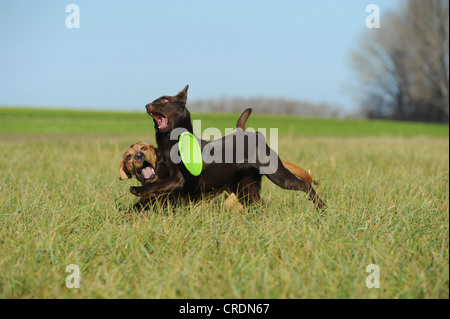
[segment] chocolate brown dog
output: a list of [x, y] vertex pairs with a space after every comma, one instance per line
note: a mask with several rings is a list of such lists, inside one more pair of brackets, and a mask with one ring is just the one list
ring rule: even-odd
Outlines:
[[[169, 177], [141, 187], [131, 187], [130, 192], [141, 198], [145, 196], [153, 197], [169, 193], [188, 194], [194, 196], [201, 196], [208, 193], [227, 190], [238, 195], [239, 200], [243, 203], [249, 203], [261, 200], [260, 194], [262, 174], [274, 183], [282, 188], [292, 190], [300, 190], [308, 194], [318, 209], [323, 209], [324, 204], [317, 194], [309, 181], [300, 180], [285, 167], [278, 156], [266, 143], [264, 136], [259, 132], [254, 133], [241, 130], [217, 140], [208, 142], [201, 139], [201, 150], [220, 150], [221, 161], [214, 161], [210, 163], [203, 163], [203, 170], [199, 176], [193, 176], [186, 168], [182, 162], [175, 163], [171, 157], [171, 151], [176, 148], [179, 137], [184, 130], [193, 133], [190, 114], [185, 106], [187, 98], [187, 86], [175, 96], [163, 96], [146, 105], [147, 113], [153, 117], [156, 133], [156, 138], [161, 157], [169, 172]], [[244, 153], [240, 158], [236, 158], [231, 162], [227, 161], [226, 154], [237, 154], [237, 147], [243, 147]], [[256, 142], [256, 148], [252, 148], [250, 141]], [[240, 144], [235, 144], [236, 140], [244, 141]], [[265, 150], [262, 154], [259, 149]]]
[[[131, 145], [129, 149], [124, 154], [120, 164], [119, 175], [119, 179], [122, 180], [128, 179], [134, 177], [144, 186], [149, 183], [155, 182], [159, 179], [163, 179], [169, 177], [168, 167], [160, 160], [161, 156], [158, 156], [158, 149], [155, 149], [153, 145], [143, 142], [138, 142]], [[230, 194], [224, 203], [226, 207], [233, 208], [242, 211], [244, 208], [238, 201], [235, 194]], [[148, 204], [152, 202], [152, 199], [147, 196], [142, 196], [139, 201], [135, 204], [134, 209], [139, 210], [148, 207]], [[245, 131], [245, 126], [249, 113], [243, 111], [237, 122], [237, 127]], [[180, 198], [175, 194], [174, 196], [170, 196], [172, 200]]]
[[[155, 182], [160, 179], [168, 178], [169, 174], [167, 168], [160, 160], [158, 163], [157, 149], [152, 145], [145, 142], [138, 142], [131, 145], [128, 150], [124, 153], [120, 163], [119, 176], [119, 180], [125, 180], [134, 177], [144, 185]], [[285, 166], [299, 178], [308, 180], [312, 180], [310, 175], [302, 168], [294, 164], [284, 161], [282, 161]], [[235, 210], [242, 211], [243, 207], [239, 202], [235, 194], [230, 194], [224, 203], [224, 206], [228, 208], [234, 208]], [[252, 110], [246, 110], [240, 117], [237, 123], [237, 127], [245, 131], [245, 124], [251, 111]], [[151, 202], [149, 198], [143, 197], [136, 204], [134, 208], [139, 210]]]

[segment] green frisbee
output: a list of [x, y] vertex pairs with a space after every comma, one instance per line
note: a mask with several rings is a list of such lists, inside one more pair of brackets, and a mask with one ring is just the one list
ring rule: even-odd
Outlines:
[[203, 161], [202, 160], [202, 153], [200, 145], [198, 141], [194, 136], [194, 135], [189, 132], [183, 132], [179, 138], [179, 152], [182, 160], [184, 164], [187, 169], [192, 175], [197, 176], [201, 174]]

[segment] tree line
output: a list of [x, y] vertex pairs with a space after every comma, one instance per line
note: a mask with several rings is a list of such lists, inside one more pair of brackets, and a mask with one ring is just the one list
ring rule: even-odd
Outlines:
[[224, 97], [219, 99], [203, 99], [193, 100], [189, 105], [193, 111], [206, 112], [233, 112], [240, 113], [246, 108], [250, 107], [254, 109], [255, 112], [269, 114], [284, 114], [309, 117], [320, 117], [333, 118], [341, 116], [341, 111], [335, 107], [325, 103], [313, 103], [295, 100], [268, 98], [264, 97], [250, 98], [228, 98]]
[[352, 65], [358, 77], [359, 86], [356, 90], [365, 114], [368, 118], [383, 118], [399, 120], [433, 122], [449, 122], [449, 0], [409, 0], [403, 3], [399, 11], [392, 11], [381, 17], [381, 23], [380, 28], [366, 30], [352, 54]]

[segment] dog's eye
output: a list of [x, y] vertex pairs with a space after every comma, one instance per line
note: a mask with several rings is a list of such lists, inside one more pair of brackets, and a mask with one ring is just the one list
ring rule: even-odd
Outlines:
[[170, 101], [167, 99], [162, 99], [161, 102], [162, 104], [166, 104]]
[[145, 151], [147, 150], [147, 147], [141, 147], [143, 148], [140, 150]]
[[133, 156], [129, 154], [128, 156], [127, 154], [126, 160], [130, 160], [132, 157]]

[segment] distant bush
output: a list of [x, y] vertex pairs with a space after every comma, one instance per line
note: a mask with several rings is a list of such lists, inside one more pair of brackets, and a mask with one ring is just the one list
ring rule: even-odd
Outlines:
[[283, 99], [256, 97], [258, 98], [231, 98], [209, 99], [200, 99], [189, 102], [189, 108], [194, 111], [205, 112], [240, 112], [246, 108], [251, 107], [258, 113], [273, 114], [279, 114], [296, 115], [310, 117], [337, 118], [342, 116], [341, 112], [336, 108], [324, 103], [318, 104], [307, 102]]

